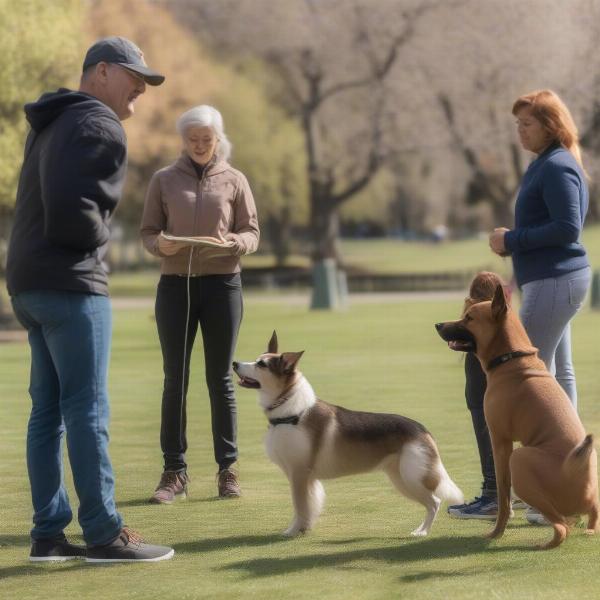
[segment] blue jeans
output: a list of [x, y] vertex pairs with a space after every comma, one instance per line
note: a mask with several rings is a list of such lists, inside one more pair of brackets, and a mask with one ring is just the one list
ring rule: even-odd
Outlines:
[[573, 405], [577, 410], [577, 396], [575, 374], [572, 361], [570, 321], [582, 306], [591, 281], [591, 269], [587, 267], [555, 278], [549, 278], [530, 282], [522, 285], [522, 303], [520, 313], [521, 320], [532, 342], [539, 350], [539, 356], [567, 394]]
[[31, 349], [30, 393], [32, 401], [27, 437], [27, 461], [34, 513], [31, 535], [34, 540], [59, 535], [73, 518], [63, 479], [62, 439], [66, 430], [68, 452], [76, 491], [80, 502], [78, 517], [86, 543], [92, 545], [107, 543], [117, 536], [123, 523], [114, 503], [114, 480], [108, 452], [109, 407], [107, 389], [107, 377], [110, 348], [112, 315], [109, 298], [103, 296], [62, 291], [43, 290], [20, 293], [12, 298], [13, 308], [18, 319], [27, 330]]

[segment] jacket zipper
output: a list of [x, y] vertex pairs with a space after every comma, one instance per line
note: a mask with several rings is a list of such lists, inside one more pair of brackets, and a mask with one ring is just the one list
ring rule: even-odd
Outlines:
[[[207, 168], [206, 167], [202, 174], [202, 176], [197, 182], [196, 199], [194, 212], [193, 227], [192, 236], [196, 235], [197, 231], [197, 217], [199, 208], [202, 198], [202, 190]], [[192, 257], [196, 248], [192, 247]]]

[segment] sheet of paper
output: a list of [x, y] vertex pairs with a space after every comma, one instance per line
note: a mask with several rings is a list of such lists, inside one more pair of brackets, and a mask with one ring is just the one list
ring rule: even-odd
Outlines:
[[161, 235], [164, 239], [172, 241], [181, 242], [190, 245], [224, 249], [232, 247], [233, 243], [229, 241], [220, 242], [217, 238], [197, 236], [198, 237], [174, 236], [161, 231]]

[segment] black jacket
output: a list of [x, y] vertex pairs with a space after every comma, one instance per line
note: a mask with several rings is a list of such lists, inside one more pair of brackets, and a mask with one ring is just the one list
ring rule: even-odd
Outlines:
[[111, 109], [93, 96], [60, 88], [57, 92], [45, 94], [36, 102], [25, 105], [25, 111], [31, 130], [26, 141], [24, 161], [19, 180], [13, 227], [9, 244], [7, 262], [7, 287], [11, 295], [30, 290], [63, 290], [108, 295], [107, 276], [103, 263], [109, 237], [108, 222], [121, 196], [126, 170], [126, 137], [120, 121]]

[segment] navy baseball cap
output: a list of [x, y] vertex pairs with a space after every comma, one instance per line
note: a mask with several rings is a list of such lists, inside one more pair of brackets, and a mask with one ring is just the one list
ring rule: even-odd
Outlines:
[[143, 78], [146, 83], [153, 86], [158, 86], [164, 82], [165, 77], [154, 71], [147, 66], [144, 59], [143, 52], [131, 41], [122, 37], [114, 36], [101, 39], [94, 43], [87, 51], [83, 64], [83, 71], [92, 66], [102, 62], [117, 64], [133, 72]]

